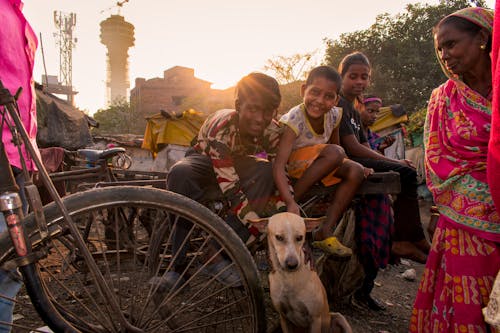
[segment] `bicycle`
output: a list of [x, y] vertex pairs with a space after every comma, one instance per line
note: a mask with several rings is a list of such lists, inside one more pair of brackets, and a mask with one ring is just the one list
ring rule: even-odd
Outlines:
[[61, 183], [64, 190], [63, 195], [95, 187], [99, 187], [115, 185], [152, 185], [159, 188], [164, 188], [164, 183], [167, 172], [128, 171], [132, 164], [132, 158], [126, 153], [126, 149], [122, 147], [112, 147], [114, 148], [99, 149], [87, 148], [70, 151], [64, 150], [63, 170], [50, 173], [49, 175], [53, 183]]
[[[83, 332], [178, 332], [193, 331], [218, 332], [222, 331], [259, 332], [265, 331], [263, 296], [260, 278], [252, 257], [240, 239], [220, 218], [205, 207], [187, 198], [164, 190], [134, 186], [115, 186], [88, 190], [60, 198], [29, 141], [16, 110], [15, 99], [0, 83], [0, 102], [3, 118], [8, 114], [13, 121], [12, 130], [26, 146], [39, 170], [39, 175], [55, 202], [42, 207], [34, 185], [28, 184], [26, 188], [33, 212], [24, 218], [20, 208], [21, 204], [16, 186], [2, 145], [0, 157], [0, 207], [8, 223], [9, 232], [0, 235], [0, 266], [8, 270], [19, 268], [23, 277], [27, 292], [42, 320], [54, 331]], [[183, 240], [188, 249], [189, 262], [183, 275], [190, 282], [178, 288], [164, 289], [162, 278], [170, 271], [173, 260], [180, 254], [171, 252], [171, 232], [186, 220], [191, 224], [189, 235]], [[125, 214], [115, 214], [114, 224], [115, 230], [123, 229], [138, 236], [145, 235], [144, 221], [148, 222], [154, 232], [161, 229], [161, 242], [146, 236], [138, 239], [147, 239], [146, 243], [128, 242], [116, 233], [114, 240], [106, 238], [104, 224], [94, 222], [118, 208], [126, 212], [138, 211], [131, 227], [122, 222]], [[222, 256], [239, 273], [241, 287], [222, 285], [218, 279], [224, 271], [208, 274], [206, 268]], [[33, 323], [31, 328], [13, 324], [16, 329], [33, 330], [39, 323]], [[80, 221], [93, 221], [85, 224], [85, 234], [78, 226]], [[67, 257], [73, 247], [78, 249], [78, 253]]]

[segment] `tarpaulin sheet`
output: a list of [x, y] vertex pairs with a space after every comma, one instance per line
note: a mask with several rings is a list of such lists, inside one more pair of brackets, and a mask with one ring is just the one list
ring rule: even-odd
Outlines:
[[182, 116], [178, 118], [177, 117], [167, 118], [160, 113], [154, 115], [148, 119], [144, 136], [144, 140], [141, 148], [152, 151], [154, 158], [159, 150], [166, 145], [173, 144], [183, 146], [189, 146], [192, 140], [197, 134], [206, 117], [204, 113], [191, 109], [183, 112]]
[[375, 122], [370, 128], [372, 131], [377, 132], [384, 129], [397, 124], [403, 123], [408, 121], [408, 117], [406, 113], [399, 116], [395, 115], [393, 111], [395, 107], [391, 106], [381, 107], [379, 113]]
[[69, 150], [74, 150], [86, 147], [92, 144], [93, 142], [89, 127], [89, 121], [90, 117], [80, 110], [61, 99], [51, 94], [44, 92], [40, 89], [36, 89], [37, 120], [38, 124], [37, 141], [40, 148], [59, 146]]

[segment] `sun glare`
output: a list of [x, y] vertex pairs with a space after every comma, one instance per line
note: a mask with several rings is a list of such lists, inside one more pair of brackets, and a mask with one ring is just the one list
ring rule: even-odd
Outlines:
[[[404, 11], [406, 4], [421, 2], [408, 0], [379, 2], [356, 0], [340, 4], [336, 1], [314, 0], [315, 6], [296, 0], [256, 0], [250, 3], [226, 0], [217, 0], [215, 4], [201, 0], [183, 1], [172, 1], [130, 0], [119, 11], [126, 21], [134, 25], [135, 44], [129, 50], [129, 67], [130, 89], [134, 87], [136, 78], [152, 79], [163, 75], [163, 71], [176, 66], [194, 68], [195, 77], [212, 83], [212, 89], [225, 89], [235, 85], [241, 77], [253, 71], [263, 71], [267, 60], [277, 56], [290, 56], [298, 53], [311, 52], [324, 46], [324, 38], [338, 38], [342, 33], [365, 29], [375, 22], [376, 16], [383, 13], [395, 14]], [[106, 86], [106, 48], [100, 42], [100, 21], [113, 14], [118, 14], [114, 11], [100, 12], [115, 5], [116, 1], [106, 0], [71, 1], [55, 0], [24, 0], [24, 13], [43, 43], [44, 60], [39, 46], [35, 62], [35, 80], [41, 80], [42, 74], [59, 75], [59, 47], [55, 44], [54, 34], [56, 30], [53, 20], [54, 10], [77, 14], [73, 37], [76, 42], [72, 59], [73, 84], [78, 93], [76, 97], [77, 106], [92, 113], [105, 106]], [[490, 8], [494, 6], [494, 0], [486, 0]], [[434, 4], [440, 0], [421, 1]]]

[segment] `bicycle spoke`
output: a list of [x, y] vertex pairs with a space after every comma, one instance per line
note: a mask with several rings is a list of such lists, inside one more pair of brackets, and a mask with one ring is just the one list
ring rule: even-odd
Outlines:
[[[79, 248], [75, 247], [74, 238], [65, 228], [56, 230], [50, 243], [36, 242], [37, 247], [50, 249], [48, 256], [37, 263], [40, 270], [44, 288], [57, 311], [76, 328], [84, 332], [123, 332], [131, 327], [146, 332], [256, 332], [262, 329], [263, 309], [261, 303], [259, 277], [250, 255], [236, 235], [220, 222], [217, 217], [199, 205], [185, 198], [160, 190], [131, 189], [129, 193], [115, 188], [105, 188], [91, 191], [114, 193], [101, 197], [88, 197], [88, 201], [79, 200], [79, 194], [74, 195], [75, 199], [68, 204], [68, 209], [91, 257], [104, 280], [105, 286], [96, 285]], [[236, 288], [223, 283], [230, 272], [238, 272], [242, 286]], [[102, 293], [103, 286], [110, 289], [119, 307], [120, 313], [111, 307]], [[45, 214], [49, 225], [64, 224], [56, 209]], [[27, 318], [15, 323], [23, 326], [28, 322]], [[225, 264], [214, 270], [220, 260], [224, 260]], [[128, 327], [124, 327], [124, 323], [117, 318], [124, 318]], [[44, 326], [41, 321], [34, 328]], [[113, 199], [122, 195], [124, 199]], [[179, 237], [180, 230], [184, 236]]]

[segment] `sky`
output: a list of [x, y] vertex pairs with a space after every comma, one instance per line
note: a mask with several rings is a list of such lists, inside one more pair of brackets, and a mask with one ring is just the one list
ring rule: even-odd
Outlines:
[[[48, 75], [59, 75], [59, 50], [54, 35], [57, 31], [54, 21], [54, 11], [77, 14], [73, 35], [77, 40], [72, 56], [72, 79], [74, 88], [79, 92], [75, 98], [76, 106], [92, 114], [106, 106], [106, 47], [100, 43], [100, 23], [111, 15], [120, 13], [126, 20], [135, 26], [135, 46], [129, 49], [129, 73], [131, 89], [137, 76], [147, 79], [163, 76], [163, 71], [174, 66], [183, 66], [193, 68], [197, 78], [212, 82], [212, 88], [223, 89], [235, 85], [240, 78], [253, 71], [263, 71], [267, 60], [277, 56], [289, 56], [299, 53], [315, 52], [320, 59], [325, 46], [324, 39], [337, 39], [340, 34], [369, 28], [375, 21], [376, 16], [383, 13], [395, 14], [403, 12], [408, 3], [419, 3], [438, 4], [438, 0], [409, 1], [405, 0], [349, 0], [345, 1], [323, 0], [254, 0], [248, 1], [232, 0], [129, 0], [120, 8], [114, 0], [24, 0], [23, 12], [42, 42], [44, 58], [41, 51], [40, 40], [35, 62], [34, 74], [36, 82], [41, 82], [41, 76], [45, 73], [43, 57]], [[494, 0], [486, 0], [487, 7], [494, 8]]]

